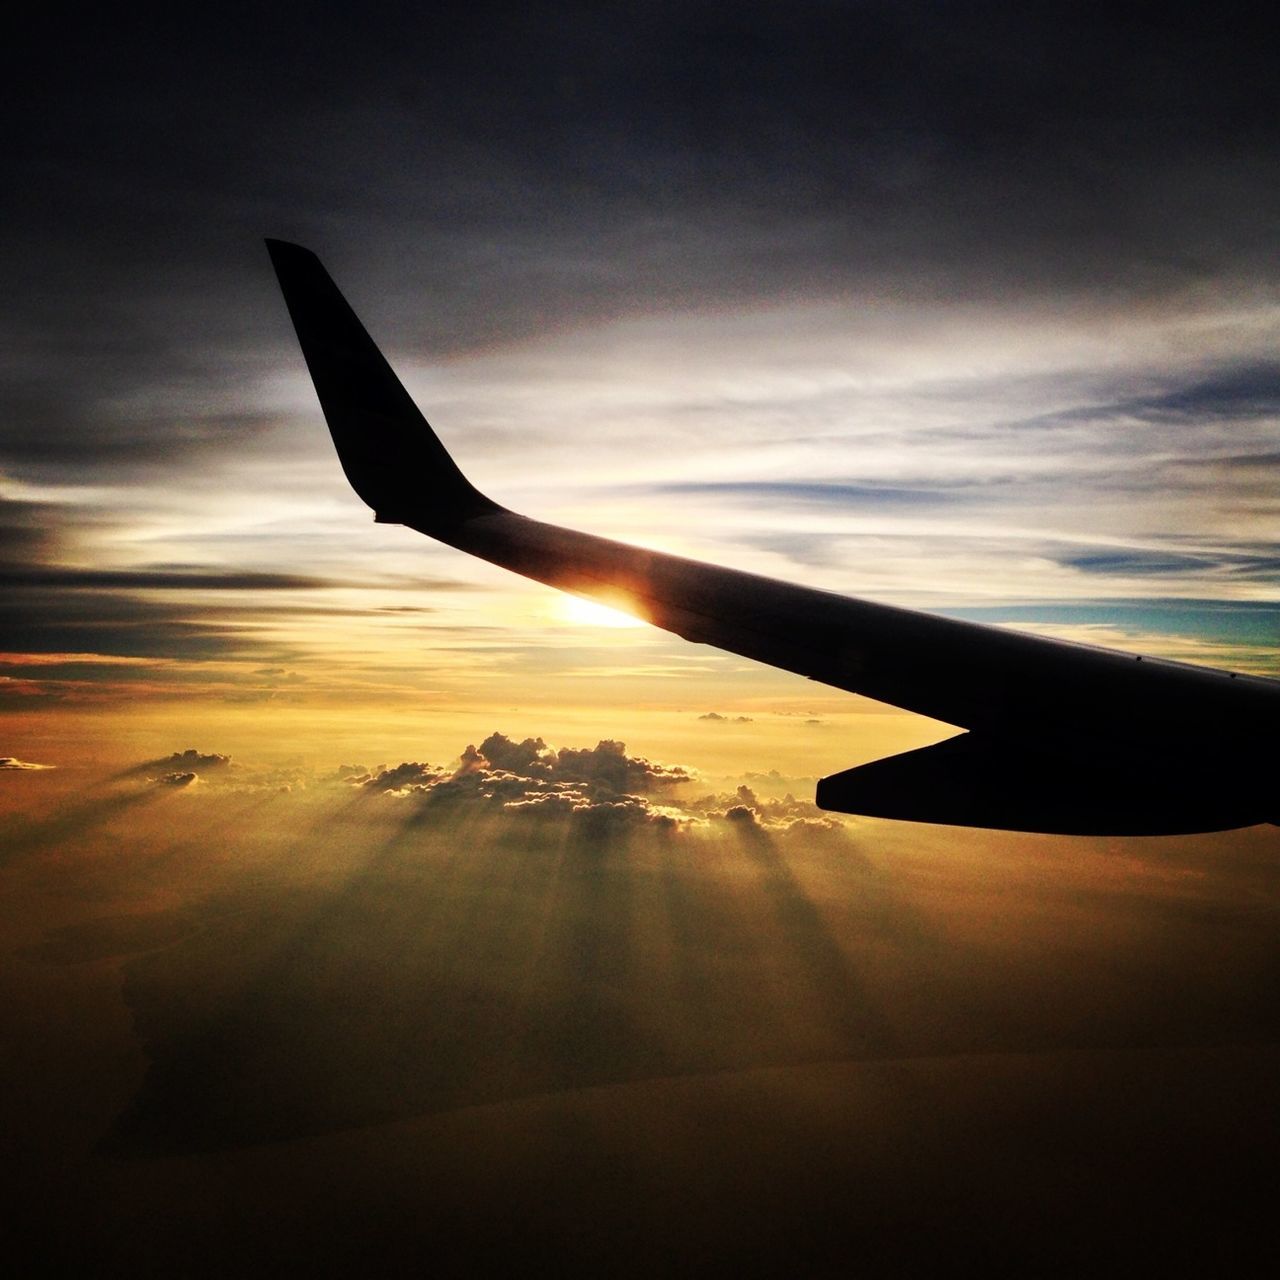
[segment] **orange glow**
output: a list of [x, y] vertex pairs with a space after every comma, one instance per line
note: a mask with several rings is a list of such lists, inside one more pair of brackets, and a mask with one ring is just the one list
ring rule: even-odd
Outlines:
[[620, 596], [615, 607], [598, 601], [562, 593], [557, 602], [557, 610], [564, 620], [575, 625], [615, 628], [638, 628], [646, 625], [645, 621], [624, 610], [625, 603]]

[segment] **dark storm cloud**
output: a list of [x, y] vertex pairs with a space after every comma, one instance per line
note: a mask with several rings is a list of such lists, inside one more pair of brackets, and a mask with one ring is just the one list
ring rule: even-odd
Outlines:
[[[4, 428], [5, 465], [34, 475], [80, 464], [181, 457], [263, 428], [226, 403], [227, 388], [251, 384], [281, 364], [290, 338], [258, 241], [265, 232], [313, 240], [343, 276], [360, 264], [360, 300], [375, 296], [408, 342], [440, 352], [559, 323], [659, 308], [858, 288], [967, 296], [1071, 287], [1108, 296], [1232, 277], [1272, 280], [1279, 110], [1265, 28], [1189, 5], [1166, 7], [1150, 19], [1108, 5], [715, 5], [705, 2], [611, 7], [391, 6], [371, 11], [171, 12], [136, 26], [105, 13], [68, 23], [39, 16], [10, 53], [18, 78], [5, 133], [6, 171], [24, 175], [7, 196], [5, 348], [19, 371]], [[162, 384], [190, 409], [180, 430], [135, 412], [137, 388]]]

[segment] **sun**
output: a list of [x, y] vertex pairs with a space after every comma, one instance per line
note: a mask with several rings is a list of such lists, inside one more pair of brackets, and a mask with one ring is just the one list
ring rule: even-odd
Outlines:
[[566, 594], [559, 596], [558, 611], [564, 620], [574, 625], [614, 628], [634, 628], [646, 625], [643, 620], [619, 609], [598, 602], [571, 595]]

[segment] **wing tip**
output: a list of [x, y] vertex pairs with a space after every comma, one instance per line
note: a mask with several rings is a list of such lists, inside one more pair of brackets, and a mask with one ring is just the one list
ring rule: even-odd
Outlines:
[[318, 256], [311, 250], [295, 242], [273, 237], [263, 237], [269, 253], [274, 259], [278, 256], [304, 256], [314, 259]]
[[467, 480], [417, 407], [316, 254], [302, 245], [271, 237], [263, 237], [342, 466], [355, 492], [374, 512], [378, 523], [403, 524], [435, 535], [465, 518], [499, 509]]

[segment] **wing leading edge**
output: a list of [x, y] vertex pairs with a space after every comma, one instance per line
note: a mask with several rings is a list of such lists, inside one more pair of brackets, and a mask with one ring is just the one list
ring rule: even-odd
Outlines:
[[268, 239], [268, 248], [344, 471], [378, 521], [402, 524], [531, 579], [629, 611], [675, 634], [946, 722], [969, 732], [931, 747], [824, 778], [818, 787], [818, 804], [831, 810], [946, 824], [1079, 834], [1157, 834], [1224, 829], [1280, 819], [1266, 755], [1280, 721], [1280, 682], [1041, 638], [855, 599], [644, 549], [530, 519], [501, 507], [474, 488], [453, 461], [315, 255], [299, 246]]

